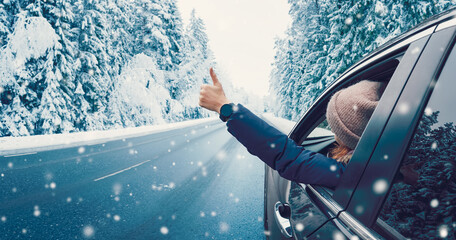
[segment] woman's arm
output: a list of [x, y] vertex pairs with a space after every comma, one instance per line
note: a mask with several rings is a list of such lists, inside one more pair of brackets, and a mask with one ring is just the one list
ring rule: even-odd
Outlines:
[[338, 183], [339, 179], [345, 168], [343, 164], [336, 161], [321, 154], [306, 150], [278, 130], [267, 123], [239, 103], [237, 109], [231, 116], [227, 122], [228, 131], [241, 143], [245, 146], [250, 153], [258, 157], [273, 169], [278, 171], [280, 175], [286, 179], [302, 183], [323, 185], [329, 187], [335, 187]]
[[[321, 154], [309, 151], [298, 145], [284, 134], [268, 124], [239, 103], [227, 122], [228, 130], [239, 142], [245, 146], [250, 153], [258, 157], [273, 169], [277, 170], [282, 177], [294, 181], [303, 183], [323, 185], [329, 187], [335, 187], [338, 183], [339, 179], [345, 168], [343, 164], [336, 161]], [[225, 95], [223, 88], [211, 67], [210, 72], [213, 81], [213, 85], [205, 85], [201, 86], [199, 106], [220, 113], [220, 108], [225, 104], [230, 102]]]

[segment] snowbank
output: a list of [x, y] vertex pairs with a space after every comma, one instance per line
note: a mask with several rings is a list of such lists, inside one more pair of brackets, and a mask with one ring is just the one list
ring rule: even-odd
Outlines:
[[21, 154], [40, 151], [71, 147], [83, 145], [91, 145], [119, 139], [135, 137], [182, 128], [203, 124], [208, 124], [220, 121], [216, 116], [212, 118], [207, 118], [160, 125], [139, 127], [133, 128], [128, 128], [113, 130], [84, 132], [61, 134], [45, 135], [41, 135], [22, 137], [6, 137], [0, 138], [0, 155], [4, 155]]

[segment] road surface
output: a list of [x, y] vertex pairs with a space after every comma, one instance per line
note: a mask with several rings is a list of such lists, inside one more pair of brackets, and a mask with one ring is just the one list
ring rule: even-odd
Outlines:
[[0, 160], [0, 239], [263, 239], [263, 176], [264, 166], [262, 162], [248, 153], [227, 131], [223, 123], [215, 122], [150, 135], [107, 142], [89, 146], [83, 146], [43, 152], [33, 152], [23, 155], [2, 156]]

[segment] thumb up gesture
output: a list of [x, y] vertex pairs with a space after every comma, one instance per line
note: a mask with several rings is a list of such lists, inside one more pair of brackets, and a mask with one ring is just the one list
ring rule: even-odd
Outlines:
[[212, 79], [213, 83], [213, 85], [203, 84], [201, 87], [199, 101], [199, 105], [202, 107], [215, 112], [220, 113], [220, 108], [225, 104], [230, 103], [230, 102], [226, 97], [223, 88], [216, 75], [213, 69], [214, 68], [210, 68], [210, 75]]

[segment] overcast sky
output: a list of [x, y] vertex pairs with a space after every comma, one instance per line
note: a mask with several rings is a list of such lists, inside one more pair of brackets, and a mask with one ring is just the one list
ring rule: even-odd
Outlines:
[[262, 96], [267, 94], [269, 86], [269, 77], [274, 54], [274, 41], [277, 36], [282, 37], [291, 21], [288, 13], [289, 7], [286, 0], [178, 0], [178, 4], [185, 24], [187, 24], [192, 9], [195, 9], [198, 17], [202, 18], [206, 25], [210, 46], [215, 55], [217, 61], [226, 73], [228, 73], [234, 86], [243, 87], [249, 92]]

